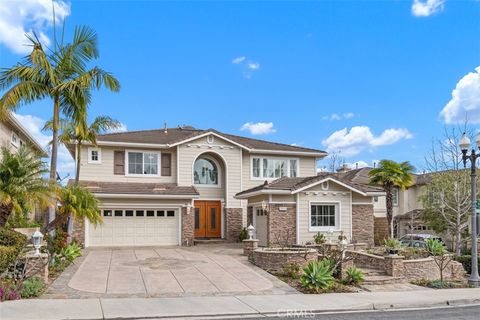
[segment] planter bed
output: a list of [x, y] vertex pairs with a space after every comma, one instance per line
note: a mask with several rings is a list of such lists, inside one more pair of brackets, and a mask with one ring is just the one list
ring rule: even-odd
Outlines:
[[259, 267], [271, 273], [280, 273], [284, 265], [291, 264], [296, 264], [302, 266], [310, 261], [315, 261], [318, 257], [318, 253], [316, 250], [307, 248], [263, 248], [261, 249], [256, 249], [252, 255], [252, 262]]

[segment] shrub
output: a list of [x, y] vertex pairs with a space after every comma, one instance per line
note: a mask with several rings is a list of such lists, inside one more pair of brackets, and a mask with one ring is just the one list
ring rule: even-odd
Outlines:
[[13, 263], [14, 263], [20, 253], [25, 246], [27, 242], [27, 237], [24, 235], [14, 231], [3, 228], [0, 228], [0, 273], [2, 273]]
[[436, 239], [426, 239], [426, 249], [428, 253], [432, 256], [439, 270], [440, 276], [440, 282], [444, 283], [443, 282], [443, 273], [446, 268], [452, 259], [451, 258], [448, 251], [445, 247], [443, 243]]
[[[455, 258], [455, 260], [461, 263], [462, 263], [463, 266], [467, 274], [471, 274], [471, 255], [463, 255]], [[480, 265], [480, 257], [478, 257], [478, 265]]]
[[42, 278], [38, 277], [33, 277], [28, 279], [27, 279], [23, 282], [23, 286], [21, 291], [20, 294], [22, 298], [39, 297], [42, 292], [45, 286], [45, 284]]
[[346, 269], [346, 276], [345, 281], [347, 284], [356, 285], [357, 285], [363, 282], [364, 280], [364, 276], [362, 271], [356, 267], [352, 266]]
[[325, 243], [326, 242], [326, 238], [324, 234], [319, 232], [313, 236], [315, 244], [320, 245]]
[[405, 257], [406, 260], [412, 259], [416, 259], [427, 258], [429, 255], [429, 253], [423, 248], [405, 247], [400, 250], [400, 254]]
[[384, 245], [386, 248], [393, 249], [400, 249], [404, 246], [403, 245], [398, 239], [392, 238], [386, 238], [384, 241]]
[[298, 279], [300, 275], [300, 271], [301, 269], [299, 264], [293, 263], [287, 263], [282, 266], [282, 272], [283, 276], [294, 279]]
[[72, 244], [68, 245], [60, 251], [59, 255], [60, 259], [66, 260], [70, 263], [74, 261], [77, 258], [81, 256], [81, 247], [76, 243], [70, 243]]
[[60, 253], [67, 245], [67, 241], [68, 235], [60, 228], [56, 228], [54, 236], [47, 235], [46, 238], [50, 254], [60, 254]]
[[242, 241], [247, 239], [248, 237], [248, 233], [246, 229], [247, 228], [242, 228], [242, 230], [240, 232], [239, 237], [239, 241], [242, 242]]
[[301, 284], [304, 288], [318, 292], [322, 290], [330, 288], [334, 284], [334, 279], [332, 274], [330, 262], [326, 260], [319, 261], [321, 262], [313, 261], [309, 262], [303, 270], [304, 274], [301, 276], [300, 281]]
[[0, 281], [0, 301], [13, 300], [17, 300], [21, 297], [17, 286], [13, 281], [4, 279]]

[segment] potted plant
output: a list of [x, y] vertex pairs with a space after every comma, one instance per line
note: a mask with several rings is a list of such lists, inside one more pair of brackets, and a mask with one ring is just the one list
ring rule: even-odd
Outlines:
[[403, 245], [402, 244], [398, 239], [392, 238], [388, 238], [384, 240], [384, 245], [386, 249], [387, 254], [390, 255], [398, 255], [399, 249], [401, 249]]

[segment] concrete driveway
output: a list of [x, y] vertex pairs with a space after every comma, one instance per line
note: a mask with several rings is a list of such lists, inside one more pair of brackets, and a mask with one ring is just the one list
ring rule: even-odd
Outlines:
[[240, 247], [216, 246], [197, 246], [192, 248], [174, 247], [124, 248], [87, 250], [80, 265], [74, 270], [68, 270], [48, 289], [46, 297], [70, 298], [85, 297], [152, 297], [192, 295], [207, 295], [292, 293], [293, 289], [273, 276], [250, 264], [242, 254]]

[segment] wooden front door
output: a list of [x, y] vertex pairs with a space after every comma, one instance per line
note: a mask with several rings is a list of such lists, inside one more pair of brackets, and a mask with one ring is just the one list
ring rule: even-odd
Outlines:
[[221, 238], [221, 202], [217, 201], [195, 201], [195, 214], [194, 218], [195, 228], [195, 238]]

